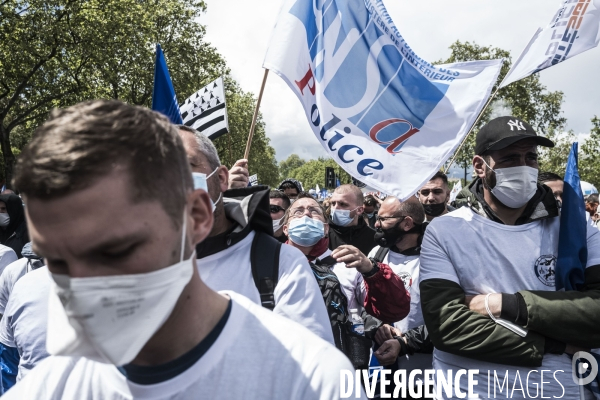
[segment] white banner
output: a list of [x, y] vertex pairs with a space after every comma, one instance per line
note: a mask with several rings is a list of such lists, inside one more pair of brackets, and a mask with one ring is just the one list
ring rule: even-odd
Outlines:
[[600, 0], [566, 0], [546, 28], [539, 28], [509, 72], [504, 79], [500, 87], [503, 87], [563, 61], [597, 46], [600, 40]]
[[399, 33], [380, 0], [286, 0], [274, 31], [263, 66], [274, 71], [285, 80], [301, 101], [312, 129], [320, 143], [342, 168], [355, 178], [380, 191], [405, 199], [412, 195], [435, 174], [457, 147], [484, 106], [501, 68], [502, 60], [468, 62], [449, 65], [434, 66], [417, 56]]

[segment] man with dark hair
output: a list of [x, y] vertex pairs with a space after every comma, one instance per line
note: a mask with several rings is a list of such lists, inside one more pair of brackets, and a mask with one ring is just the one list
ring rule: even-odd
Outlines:
[[[334, 343], [329, 321], [320, 291], [307, 260], [300, 251], [289, 246], [278, 246], [273, 236], [273, 223], [269, 207], [269, 188], [264, 186], [255, 186], [228, 190], [228, 169], [220, 163], [217, 151], [210, 139], [192, 128], [179, 126], [179, 134], [182, 139], [193, 175], [195, 189], [208, 192], [213, 202], [214, 224], [209, 236], [196, 246], [198, 270], [205, 283], [213, 290], [232, 290], [247, 297], [252, 301], [270, 308], [277, 314], [287, 317], [299, 323], [330, 343]], [[273, 286], [259, 284], [265, 276], [258, 276], [258, 262], [264, 263], [266, 259], [272, 262], [270, 276]]]
[[309, 399], [328, 399], [339, 395], [339, 370], [352, 368], [350, 363], [335, 349], [299, 325], [265, 310], [233, 292], [216, 293], [204, 284], [197, 270], [194, 247], [210, 233], [213, 221], [211, 200], [204, 190], [193, 190], [192, 173], [177, 129], [163, 116], [144, 108], [126, 105], [115, 100], [89, 102], [52, 112], [48, 121], [37, 130], [32, 141], [24, 150], [16, 167], [15, 185], [24, 196], [29, 230], [35, 252], [45, 259], [52, 278], [48, 310], [47, 348], [51, 355], [4, 395], [6, 399], [197, 398], [199, 393], [208, 398], [216, 398], [226, 393], [229, 398], [257, 397], [268, 398], [274, 393], [283, 398], [295, 398], [299, 392]]
[[564, 181], [563, 178], [556, 174], [551, 172], [540, 172], [538, 176], [538, 183], [545, 185], [550, 188], [556, 199], [559, 203], [559, 207], [563, 206], [562, 205], [562, 197], [564, 185]]
[[438, 171], [418, 192], [419, 200], [423, 206], [427, 222], [430, 221], [434, 218], [445, 214], [455, 209], [448, 205], [451, 190], [449, 188], [447, 175], [441, 171]]
[[297, 198], [300, 192], [303, 192], [303, 188], [301, 183], [295, 179], [288, 178], [283, 181], [279, 184], [278, 190], [282, 191], [292, 202]]
[[330, 215], [331, 220], [329, 238], [330, 236], [329, 247], [332, 251], [344, 245], [350, 245], [356, 247], [364, 254], [368, 254], [375, 245], [374, 239], [375, 231], [367, 224], [362, 216], [364, 209], [364, 196], [360, 189], [356, 186], [349, 184], [339, 186], [335, 189], [330, 202], [331, 206]]
[[273, 221], [273, 229], [274, 237], [283, 243], [287, 241], [287, 237], [283, 231], [283, 224], [284, 216], [286, 211], [290, 206], [290, 199], [282, 192], [278, 190], [272, 190], [269, 192], [270, 210], [270, 214]]
[[364, 207], [363, 216], [366, 217], [368, 224], [370, 228], [375, 229], [375, 225], [378, 213], [379, 203], [376, 198], [372, 195], [368, 195], [364, 197]]
[[[515, 117], [498, 117], [482, 127], [477, 134], [473, 167], [478, 178], [468, 187], [479, 203], [433, 220], [428, 226], [422, 242], [420, 288], [423, 317], [434, 346], [434, 368], [439, 371], [479, 370], [474, 380], [486, 381], [491, 373], [498, 382], [506, 380], [513, 386], [518, 383], [522, 395], [536, 393], [543, 383], [546, 397], [579, 398], [579, 386], [573, 380], [571, 355], [581, 349], [600, 348], [600, 231], [587, 224], [587, 257], [584, 283], [579, 291], [556, 291], [555, 272], [560, 224], [559, 211], [555, 197], [548, 187], [538, 184], [538, 146], [554, 147], [554, 142], [537, 134], [529, 124]], [[487, 397], [487, 385], [474, 385], [474, 395]], [[466, 380], [460, 380], [460, 391], [467, 391]], [[548, 370], [554, 371], [552, 379], [541, 374]]]
[[586, 199], [585, 200], [585, 204], [586, 210], [592, 220], [596, 221], [597, 217], [598, 206], [600, 201], [599, 196], [596, 192], [592, 194], [588, 195]]

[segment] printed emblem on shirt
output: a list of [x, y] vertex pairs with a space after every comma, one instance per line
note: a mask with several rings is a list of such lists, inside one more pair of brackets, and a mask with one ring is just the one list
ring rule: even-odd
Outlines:
[[399, 272], [397, 275], [403, 282], [406, 289], [409, 290], [412, 285], [412, 276], [407, 272]]
[[542, 255], [536, 260], [535, 265], [535, 272], [538, 279], [544, 284], [551, 287], [555, 287], [555, 275], [556, 257], [553, 255]]

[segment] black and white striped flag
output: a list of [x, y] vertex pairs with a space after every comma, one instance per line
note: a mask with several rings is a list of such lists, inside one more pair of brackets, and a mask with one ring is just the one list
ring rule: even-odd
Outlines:
[[181, 114], [184, 124], [193, 128], [201, 132], [212, 140], [228, 132], [228, 123], [224, 89], [222, 77], [220, 77], [189, 97], [180, 107]]

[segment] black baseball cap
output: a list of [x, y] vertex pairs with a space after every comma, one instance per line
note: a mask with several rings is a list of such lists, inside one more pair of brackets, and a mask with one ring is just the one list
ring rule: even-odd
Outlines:
[[538, 135], [528, 123], [518, 118], [509, 116], [495, 118], [479, 130], [476, 139], [475, 154], [480, 155], [488, 151], [501, 150], [513, 144], [518, 141], [525, 139], [535, 139], [537, 145], [548, 147], [554, 147], [554, 143], [547, 138]]

